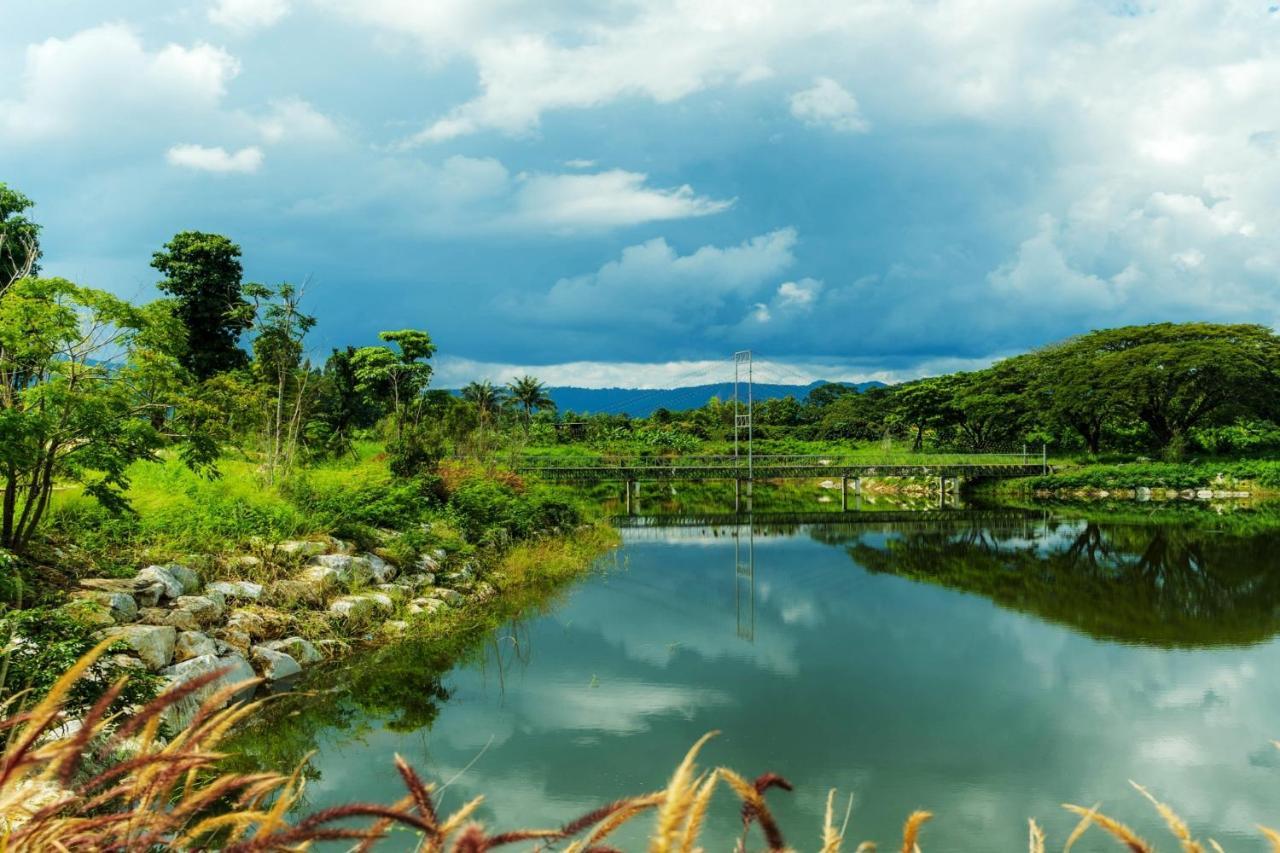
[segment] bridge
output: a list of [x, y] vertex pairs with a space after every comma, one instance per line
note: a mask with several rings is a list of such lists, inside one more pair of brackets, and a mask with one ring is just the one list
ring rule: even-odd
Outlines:
[[863, 479], [916, 478], [937, 479], [939, 496], [945, 496], [949, 485], [956, 490], [963, 481], [1037, 476], [1048, 471], [1043, 451], [1039, 456], [1023, 453], [940, 454], [903, 454], [896, 458], [880, 459], [864, 456], [812, 455], [666, 456], [524, 457], [514, 465], [518, 473], [535, 475], [552, 482], [588, 484], [611, 482], [624, 483], [629, 513], [632, 493], [643, 481], [734, 481], [736, 507], [740, 501], [742, 484], [747, 483], [748, 495], [754, 481], [819, 479], [829, 481], [831, 489], [839, 486], [842, 510], [847, 508], [850, 490], [860, 499]]

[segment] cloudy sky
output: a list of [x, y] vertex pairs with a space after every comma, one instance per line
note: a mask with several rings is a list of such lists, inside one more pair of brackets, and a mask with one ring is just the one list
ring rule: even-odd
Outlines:
[[1276, 324], [1280, 231], [1280, 10], [1264, 0], [849, 0], [431, 0], [0, 0], [0, 178], [37, 199], [49, 272], [139, 298], [154, 293], [150, 254], [179, 229], [225, 232], [244, 247], [247, 277], [267, 282], [310, 280], [306, 298], [319, 319], [314, 349], [371, 341], [379, 328], [424, 327], [438, 340], [443, 383], [531, 368], [554, 383], [659, 385], [726, 377], [731, 352], [750, 347], [765, 363], [765, 379], [899, 378], [967, 366], [1103, 325], [1199, 318]]

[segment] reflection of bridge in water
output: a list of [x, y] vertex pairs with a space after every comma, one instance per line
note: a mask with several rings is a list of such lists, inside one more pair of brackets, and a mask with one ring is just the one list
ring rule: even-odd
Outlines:
[[851, 512], [687, 513], [674, 515], [618, 516], [610, 520], [620, 530], [624, 542], [704, 539], [708, 536], [731, 538], [733, 543], [734, 589], [737, 636], [749, 642], [755, 642], [755, 538], [757, 534], [790, 533], [804, 527], [818, 527], [828, 530], [855, 533], [878, 532], [906, 532], [956, 524], [1018, 526], [1026, 537], [1031, 535], [1033, 525], [1045, 521], [1049, 515], [1044, 510], [1000, 509], [892, 510]]

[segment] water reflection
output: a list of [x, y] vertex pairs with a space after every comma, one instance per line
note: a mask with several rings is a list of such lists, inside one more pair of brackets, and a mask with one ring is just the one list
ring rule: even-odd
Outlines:
[[[1127, 778], [1143, 780], [1229, 849], [1254, 850], [1253, 825], [1269, 820], [1272, 788], [1280, 778], [1269, 741], [1280, 734], [1280, 683], [1268, 675], [1280, 667], [1273, 617], [1280, 598], [1272, 573], [1277, 516], [1263, 511], [1153, 519], [1054, 510], [983, 510], [815, 519], [794, 515], [657, 519], [624, 529], [622, 551], [555, 606], [478, 637], [469, 658], [451, 670], [413, 644], [369, 653], [309, 676], [319, 695], [273, 708], [253, 736], [270, 759], [314, 749], [312, 804], [398, 797], [390, 756], [398, 751], [437, 780], [461, 776], [447, 793], [453, 806], [483, 792], [501, 826], [554, 824], [611, 798], [660, 785], [689, 743], [708, 729], [722, 729], [707, 758], [752, 774], [775, 769], [797, 785], [796, 795], [777, 798], [777, 809], [797, 845], [818, 827], [828, 787], [856, 794], [855, 834], [888, 841], [907, 812], [924, 804], [940, 814], [927, 839], [935, 849], [972, 849], [977, 836], [985, 849], [1019, 849], [1028, 815], [1037, 815], [1060, 840], [1074, 823], [1057, 804], [1101, 801], [1153, 836], [1160, 822], [1127, 787]], [[706, 849], [732, 847], [735, 813], [724, 801]], [[623, 837], [622, 850], [641, 846], [636, 837]]]

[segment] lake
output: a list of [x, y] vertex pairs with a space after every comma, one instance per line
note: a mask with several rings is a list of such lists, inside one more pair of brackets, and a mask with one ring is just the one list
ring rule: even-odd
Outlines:
[[[1280, 659], [1280, 514], [1265, 508], [1152, 507], [1132, 504], [1107, 509], [1067, 507], [755, 516], [751, 523], [711, 517], [632, 519], [622, 531], [623, 545], [559, 598], [487, 635], [473, 652], [451, 667], [410, 643], [368, 652], [310, 674], [302, 687], [325, 691], [315, 698], [282, 701], [243, 742], [253, 759], [278, 767], [314, 748], [307, 803], [318, 808], [357, 799], [390, 802], [403, 794], [391, 757], [399, 752], [426, 776], [450, 782], [443, 795], [446, 811], [483, 792], [481, 818], [495, 828], [554, 826], [605, 801], [661, 787], [690, 744], [710, 729], [722, 732], [704, 751], [702, 765], [724, 764], [749, 776], [774, 770], [796, 787], [768, 795], [791, 845], [816, 848], [828, 788], [854, 798], [849, 840], [872, 839], [893, 850], [905, 815], [919, 806], [937, 814], [921, 840], [925, 850], [1026, 850], [1026, 817], [1036, 816], [1058, 849], [1076, 821], [1059, 804], [1102, 805], [1164, 848], [1173, 846], [1156, 813], [1127, 783], [1136, 780], [1176, 807], [1200, 837], [1213, 836], [1229, 850], [1264, 850], [1255, 825], [1275, 822], [1275, 792], [1280, 786]], [[728, 788], [721, 791], [704, 847], [730, 850], [740, 828]], [[650, 818], [617, 839], [626, 850], [640, 847]], [[1094, 829], [1076, 849], [1109, 849], [1112, 843]]]

